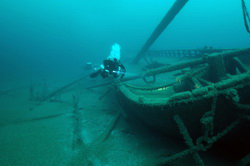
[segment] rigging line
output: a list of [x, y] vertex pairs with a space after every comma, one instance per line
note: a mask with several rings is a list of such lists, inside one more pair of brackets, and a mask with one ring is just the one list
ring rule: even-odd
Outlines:
[[248, 25], [248, 22], [250, 22], [250, 17], [246, 7], [245, 1], [244, 0], [240, 0], [242, 1], [242, 8], [243, 12], [244, 22], [247, 32], [250, 33], [250, 29]]

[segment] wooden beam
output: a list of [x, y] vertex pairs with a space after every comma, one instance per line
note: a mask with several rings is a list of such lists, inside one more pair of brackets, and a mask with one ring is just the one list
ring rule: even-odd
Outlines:
[[171, 22], [179, 12], [184, 6], [187, 2], [189, 0], [176, 0], [176, 2], [174, 4], [165, 16], [161, 21], [149, 38], [143, 46], [137, 55], [133, 62], [134, 63], [138, 63], [140, 59], [144, 56], [145, 53], [148, 49], [155, 41], [165, 29]]

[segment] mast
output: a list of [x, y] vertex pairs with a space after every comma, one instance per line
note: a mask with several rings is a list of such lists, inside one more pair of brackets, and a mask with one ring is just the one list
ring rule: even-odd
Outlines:
[[176, 0], [176, 1], [171, 8], [164, 17], [154, 31], [146, 42], [141, 49], [135, 58], [133, 62], [134, 64], [138, 63], [140, 59], [144, 56], [145, 53], [154, 42], [175, 17], [178, 13], [184, 6], [187, 2], [189, 0]]

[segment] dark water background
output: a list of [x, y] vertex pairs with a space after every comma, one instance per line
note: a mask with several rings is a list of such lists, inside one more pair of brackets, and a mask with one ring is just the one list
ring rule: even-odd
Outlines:
[[[112, 44], [117, 42], [121, 45], [123, 53], [130, 51], [138, 51], [171, 6], [175, 0], [106, 0], [44, 0], [40, 1], [28, 0], [0, 0], [0, 81], [3, 87], [7, 87], [14, 83], [21, 83], [27, 81], [31, 72], [37, 77], [46, 79], [78, 76], [82, 71], [81, 66], [87, 61], [92, 61], [98, 63], [108, 56]], [[201, 48], [205, 46], [212, 46], [216, 48], [241, 48], [250, 46], [250, 37], [244, 27], [241, 4], [241, 0], [232, 0], [228, 1], [222, 0], [190, 0], [170, 25], [153, 45], [150, 49], [184, 49]], [[247, 7], [250, 8], [250, 2], [246, 0]]]

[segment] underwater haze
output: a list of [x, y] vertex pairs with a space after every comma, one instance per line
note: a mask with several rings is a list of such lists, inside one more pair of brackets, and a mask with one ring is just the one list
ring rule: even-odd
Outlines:
[[[181, 143], [176, 139], [169, 138], [140, 124], [124, 111], [123, 106], [135, 107], [130, 103], [118, 98], [124, 95], [119, 91], [120, 79], [132, 78], [128, 84], [128, 88], [131, 83], [131, 99], [136, 98], [140, 104], [134, 108], [145, 107], [143, 101], [153, 101], [149, 108], [145, 108], [156, 120], [166, 117], [174, 122], [170, 117], [158, 115], [151, 108], [161, 106], [161, 112], [164, 106], [158, 104], [156, 98], [161, 102], [169, 102], [165, 98], [174, 96], [176, 100], [182, 98], [177, 93], [184, 94], [186, 89], [184, 82], [192, 77], [189, 91], [194, 90], [198, 96], [214, 90], [209, 89], [198, 91], [202, 84], [192, 84], [200, 81], [192, 74], [204, 74], [209, 67], [206, 63], [203, 67], [200, 62], [198, 67], [190, 65], [190, 70], [181, 69], [167, 74], [158, 76], [156, 84], [151, 84], [155, 78], [151, 82], [151, 75], [147, 82], [146, 78], [134, 80], [134, 78], [143, 78], [138, 74], [154, 67], [166, 66], [189, 61], [197, 57], [180, 57], [156, 55], [153, 59], [151, 68], [147, 64], [147, 57], [136, 65], [131, 63], [155, 29], [175, 2], [177, 0], [0, 0], [0, 166], [70, 165], [75, 166], [149, 166], [158, 165], [168, 157], [187, 149], [180, 135]], [[153, 53], [162, 50], [194, 50], [210, 51], [210, 48], [221, 49], [239, 49], [239, 53], [249, 52], [250, 44], [250, 35], [245, 28], [241, 0], [189, 0], [169, 25], [149, 48]], [[230, 74], [223, 70], [224, 62], [211, 64], [218, 56], [208, 64], [217, 69], [222, 69], [222, 77], [220, 72], [208, 73], [220, 80], [226, 79], [235, 79], [239, 85], [232, 83], [236, 88], [225, 94], [237, 101], [239, 98], [237, 90], [244, 86], [249, 86], [249, 78], [250, 60], [249, 56], [244, 59], [227, 59], [226, 67], [232, 70]], [[191, 156], [183, 155], [185, 159], [173, 162], [172, 166], [197, 164], [197, 158], [202, 160], [209, 165], [218, 165], [233, 166], [250, 151], [244, 146], [246, 150], [232, 158], [225, 155], [223, 149], [221, 156], [209, 151]], [[119, 70], [112, 70], [112, 77], [102, 78], [105, 71], [99, 66], [110, 54], [112, 46], [116, 46], [115, 55], [121, 55], [121, 64], [119, 61]], [[215, 98], [203, 101], [202, 110], [221, 108], [235, 108], [229, 104], [224, 104], [222, 100], [218, 99], [220, 106], [216, 107], [217, 96], [213, 94]], [[198, 110], [197, 117], [201, 114], [193, 101], [189, 106], [186, 101], [186, 108]], [[87, 70], [89, 62], [98, 66], [97, 71]], [[205, 86], [215, 85], [213, 81], [200, 78]], [[242, 106], [242, 110], [249, 109], [249, 97], [243, 102], [247, 107]], [[211, 121], [210, 114], [205, 121], [207, 126], [213, 128]], [[248, 91], [242, 90], [239, 95], [248, 96]], [[250, 0], [245, 0], [247, 9], [250, 10]], [[240, 74], [238, 81], [233, 75]], [[187, 117], [192, 122], [197, 122], [191, 117]], [[118, 75], [127, 73], [124, 78]], [[178, 90], [174, 93], [175, 84]], [[188, 91], [184, 97], [190, 96]], [[92, 86], [102, 84], [97, 88]], [[151, 98], [153, 91], [156, 95]], [[199, 144], [206, 144], [205, 140]], [[139, 112], [142, 117], [145, 113]], [[249, 115], [244, 118], [249, 120]]]
[[[108, 56], [112, 44], [116, 42], [120, 44], [123, 52], [130, 51], [138, 52], [175, 0], [111, 0], [107, 1], [97, 0], [45, 0], [41, 1], [25, 0], [1, 0], [0, 5], [0, 61], [1, 81], [8, 80], [16, 81], [15, 78], [22, 79], [27, 77], [26, 73], [31, 69], [42, 77], [52, 77], [62, 75], [68, 76], [80, 72], [82, 65], [88, 61], [93, 61], [99, 63]], [[153, 45], [150, 49], [194, 49], [206, 46], [212, 46], [216, 48], [236, 48], [249, 47], [250, 43], [250, 38], [244, 26], [241, 4], [240, 0], [233, 0], [229, 1], [223, 0], [190, 0], [182, 10]], [[249, 6], [250, 2], [245, 2]]]

